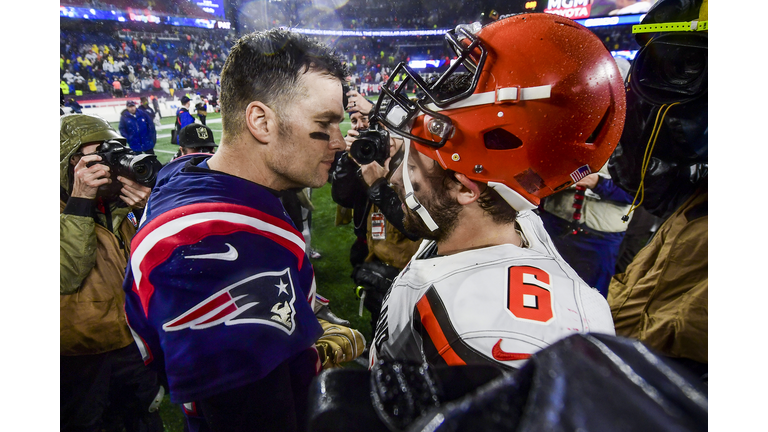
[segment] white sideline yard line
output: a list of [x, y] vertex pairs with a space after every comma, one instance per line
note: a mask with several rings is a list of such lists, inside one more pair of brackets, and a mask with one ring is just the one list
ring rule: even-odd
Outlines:
[[[163, 130], [166, 129], [173, 129], [175, 126], [174, 122], [173, 123], [167, 124], [161, 126], [159, 129]], [[221, 118], [217, 118], [215, 119], [211, 119], [206, 122], [208, 124], [221, 123]]]
[[[170, 130], [174, 129], [175, 125], [176, 124], [172, 123], [167, 125], [162, 125], [158, 130]], [[206, 125], [214, 124], [217, 123], [221, 123], [221, 118], [212, 119], [208, 120]], [[170, 138], [172, 134], [158, 134], [156, 138], [158, 139], [163, 138]], [[209, 126], [212, 131], [216, 131], [220, 132], [222, 128], [213, 128]], [[195, 124], [202, 124], [196, 121]], [[172, 153], [174, 152], [169, 152]]]

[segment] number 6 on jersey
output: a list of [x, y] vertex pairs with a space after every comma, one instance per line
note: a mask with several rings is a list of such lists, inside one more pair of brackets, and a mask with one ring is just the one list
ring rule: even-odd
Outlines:
[[545, 270], [528, 266], [516, 266], [508, 268], [508, 286], [507, 307], [515, 318], [548, 323], [553, 317], [550, 276]]

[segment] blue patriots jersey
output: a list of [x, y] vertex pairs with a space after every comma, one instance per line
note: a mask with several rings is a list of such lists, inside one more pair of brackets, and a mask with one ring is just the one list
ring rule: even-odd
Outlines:
[[314, 350], [314, 343], [323, 332], [311, 308], [315, 295], [314, 272], [305, 251], [304, 239], [289, 218], [278, 198], [266, 188], [244, 179], [207, 169], [205, 155], [175, 159], [162, 169], [145, 211], [139, 230], [133, 240], [124, 286], [128, 321], [147, 364], [154, 363], [165, 370], [173, 403], [185, 403], [206, 398], [259, 380], [281, 363], [307, 349]]

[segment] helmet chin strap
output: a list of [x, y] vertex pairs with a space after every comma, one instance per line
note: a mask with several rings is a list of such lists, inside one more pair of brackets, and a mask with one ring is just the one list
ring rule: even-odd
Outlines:
[[409, 176], [407, 164], [409, 158], [410, 146], [410, 142], [404, 142], [405, 150], [403, 161], [403, 184], [406, 192], [405, 199], [405, 203], [409, 208], [417, 213], [431, 231], [437, 230], [438, 226], [434, 221], [425, 207], [421, 205], [415, 196]]

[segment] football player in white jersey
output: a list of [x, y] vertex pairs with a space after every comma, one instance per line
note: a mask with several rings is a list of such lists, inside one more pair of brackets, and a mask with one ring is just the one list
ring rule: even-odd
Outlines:
[[[604, 165], [617, 144], [625, 120], [625, 99], [622, 77], [610, 53], [593, 33], [571, 20], [554, 15], [533, 13], [508, 16], [482, 27], [479, 23], [450, 30], [445, 37], [459, 58], [441, 77], [427, 82], [405, 64], [400, 64], [390, 76], [403, 74], [407, 77], [398, 87], [391, 79], [384, 88], [371, 121], [382, 130], [392, 130], [408, 139], [404, 161], [390, 179], [406, 207], [405, 227], [427, 239], [393, 284], [383, 304], [369, 361], [371, 366], [383, 358], [453, 365], [489, 363], [515, 369], [534, 353], [570, 334], [592, 332], [615, 334], [609, 306], [599, 292], [585, 284], [557, 252], [534, 211], [540, 199], [565, 188]], [[403, 89], [417, 87], [417, 97], [411, 100]]]

